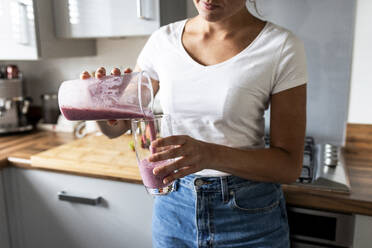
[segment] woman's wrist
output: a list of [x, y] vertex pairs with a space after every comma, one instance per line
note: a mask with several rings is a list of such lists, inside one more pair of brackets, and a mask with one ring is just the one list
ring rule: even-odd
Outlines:
[[221, 152], [222, 154], [221, 147], [223, 147], [217, 144], [209, 143], [207, 143], [205, 144], [206, 148], [206, 155], [208, 163], [208, 168], [206, 169], [214, 169], [218, 170], [219, 167], [220, 169], [221, 163]]

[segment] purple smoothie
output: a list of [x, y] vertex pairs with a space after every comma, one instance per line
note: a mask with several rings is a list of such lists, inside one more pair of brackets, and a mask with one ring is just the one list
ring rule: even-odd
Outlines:
[[144, 110], [146, 116], [135, 107], [131, 106], [121, 106], [121, 108], [109, 108], [105, 109], [95, 108], [79, 108], [65, 107], [61, 107], [62, 114], [69, 120], [103, 120], [124, 119], [142, 118], [146, 117], [151, 118], [152, 114], [149, 110]]
[[149, 188], [162, 188], [166, 187], [172, 183], [165, 184], [161, 181], [167, 176], [165, 175], [156, 175], [156, 177], [153, 173], [153, 169], [156, 167], [165, 165], [171, 163], [168, 161], [150, 162], [146, 159], [140, 161], [139, 166], [140, 172], [144, 185]]

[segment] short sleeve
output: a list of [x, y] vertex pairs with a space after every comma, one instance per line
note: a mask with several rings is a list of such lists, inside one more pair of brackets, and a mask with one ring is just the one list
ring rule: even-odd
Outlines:
[[306, 61], [306, 56], [304, 47], [303, 42], [291, 33], [290, 32], [285, 41], [279, 54], [278, 59], [276, 63], [276, 68], [274, 71], [272, 94], [275, 94], [284, 90], [298, 86], [304, 84], [308, 82], [307, 68]]
[[159, 77], [157, 71], [155, 67], [155, 60], [157, 57], [156, 53], [158, 50], [158, 46], [157, 42], [159, 42], [157, 39], [157, 32], [155, 31], [149, 38], [146, 43], [139, 55], [137, 60], [137, 64], [141, 69], [142, 70], [146, 71], [150, 76], [152, 78], [158, 81], [159, 81]]

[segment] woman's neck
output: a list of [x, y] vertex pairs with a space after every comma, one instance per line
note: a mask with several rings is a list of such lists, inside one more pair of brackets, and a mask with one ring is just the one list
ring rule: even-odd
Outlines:
[[258, 19], [251, 14], [250, 14], [248, 10], [244, 7], [240, 11], [233, 15], [222, 20], [215, 22], [211, 22], [207, 21], [200, 16], [196, 16], [197, 25], [199, 30], [197, 30], [207, 36], [212, 36], [227, 37], [233, 34], [237, 31], [252, 24], [256, 24], [262, 21]]

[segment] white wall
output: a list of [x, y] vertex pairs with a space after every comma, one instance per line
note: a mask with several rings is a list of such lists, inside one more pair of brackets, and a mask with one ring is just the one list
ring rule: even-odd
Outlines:
[[349, 109], [348, 120], [349, 123], [353, 123], [372, 124], [372, 30], [371, 26], [372, 22], [372, 0], [357, 0], [354, 43], [351, 80], [351, 85]]

